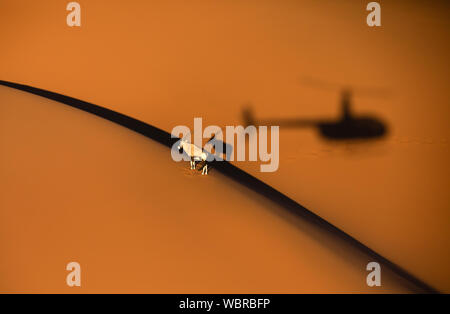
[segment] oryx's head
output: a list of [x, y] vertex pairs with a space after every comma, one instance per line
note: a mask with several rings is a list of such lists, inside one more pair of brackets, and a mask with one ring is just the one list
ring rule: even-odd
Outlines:
[[182, 140], [184, 139], [180, 140], [178, 145], [177, 148], [179, 150], [181, 150], [182, 146], [183, 146], [184, 140]]
[[189, 143], [190, 134], [186, 134], [179, 142], [178, 146], [177, 147], [178, 150], [182, 150], [183, 146], [184, 145]]

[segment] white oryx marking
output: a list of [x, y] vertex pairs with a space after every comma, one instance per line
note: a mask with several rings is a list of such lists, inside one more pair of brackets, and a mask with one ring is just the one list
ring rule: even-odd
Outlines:
[[191, 169], [195, 169], [195, 162], [198, 161], [204, 161], [205, 163], [202, 169], [202, 175], [207, 175], [208, 171], [208, 166], [206, 162], [207, 157], [208, 155], [207, 153], [203, 151], [203, 149], [195, 145], [190, 143], [183, 139], [181, 141], [180, 139], [180, 144], [178, 145], [178, 149], [182, 148], [191, 159], [190, 164]]

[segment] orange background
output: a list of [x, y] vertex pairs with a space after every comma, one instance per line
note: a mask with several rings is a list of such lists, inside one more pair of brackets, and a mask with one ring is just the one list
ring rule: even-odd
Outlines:
[[[340, 88], [318, 89], [303, 83], [308, 76], [343, 86], [386, 89], [377, 97], [354, 93], [354, 111], [374, 113], [387, 121], [390, 132], [385, 139], [372, 142], [333, 143], [322, 140], [314, 130], [284, 129], [280, 131], [280, 169], [275, 173], [260, 173], [258, 163], [234, 163], [257, 176], [441, 291], [450, 291], [449, 182], [449, 160], [448, 21], [449, 5], [444, 2], [382, 1], [382, 28], [367, 27], [365, 1], [302, 1], [81, 1], [82, 27], [73, 29], [66, 25], [66, 1], [0, 1], [0, 79], [27, 84], [79, 98], [127, 114], [168, 131], [178, 124], [192, 125], [194, 117], [202, 117], [204, 124], [242, 125], [241, 110], [250, 103], [258, 118], [306, 117], [332, 117], [338, 114]], [[207, 178], [192, 174], [184, 163], [173, 163], [167, 149], [122, 128], [70, 108], [0, 86], [1, 129], [0, 292], [400, 292], [407, 288], [392, 275], [383, 276], [383, 287], [372, 289], [365, 285], [367, 258], [328, 236], [283, 213], [282, 209], [247, 191], [213, 171]], [[74, 259], [82, 264], [83, 282], [79, 290], [65, 286], [65, 265]]]

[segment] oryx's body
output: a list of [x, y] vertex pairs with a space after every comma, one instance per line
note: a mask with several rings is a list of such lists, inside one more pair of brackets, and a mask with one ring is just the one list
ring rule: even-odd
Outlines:
[[206, 161], [208, 155], [207, 153], [203, 151], [203, 149], [182, 139], [179, 145], [178, 144], [178, 149], [183, 149], [183, 150], [191, 159], [190, 163], [191, 169], [195, 169], [195, 162], [198, 161], [203, 161], [206, 163], [205, 164], [202, 169], [202, 175], [206, 174], [207, 176], [208, 168]]

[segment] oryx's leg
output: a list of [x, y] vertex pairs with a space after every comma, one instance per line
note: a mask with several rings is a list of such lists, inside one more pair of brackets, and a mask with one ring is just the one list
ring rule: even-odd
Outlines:
[[202, 171], [202, 175], [207, 175], [208, 173], [208, 166], [206, 162], [205, 165], [203, 167]]

